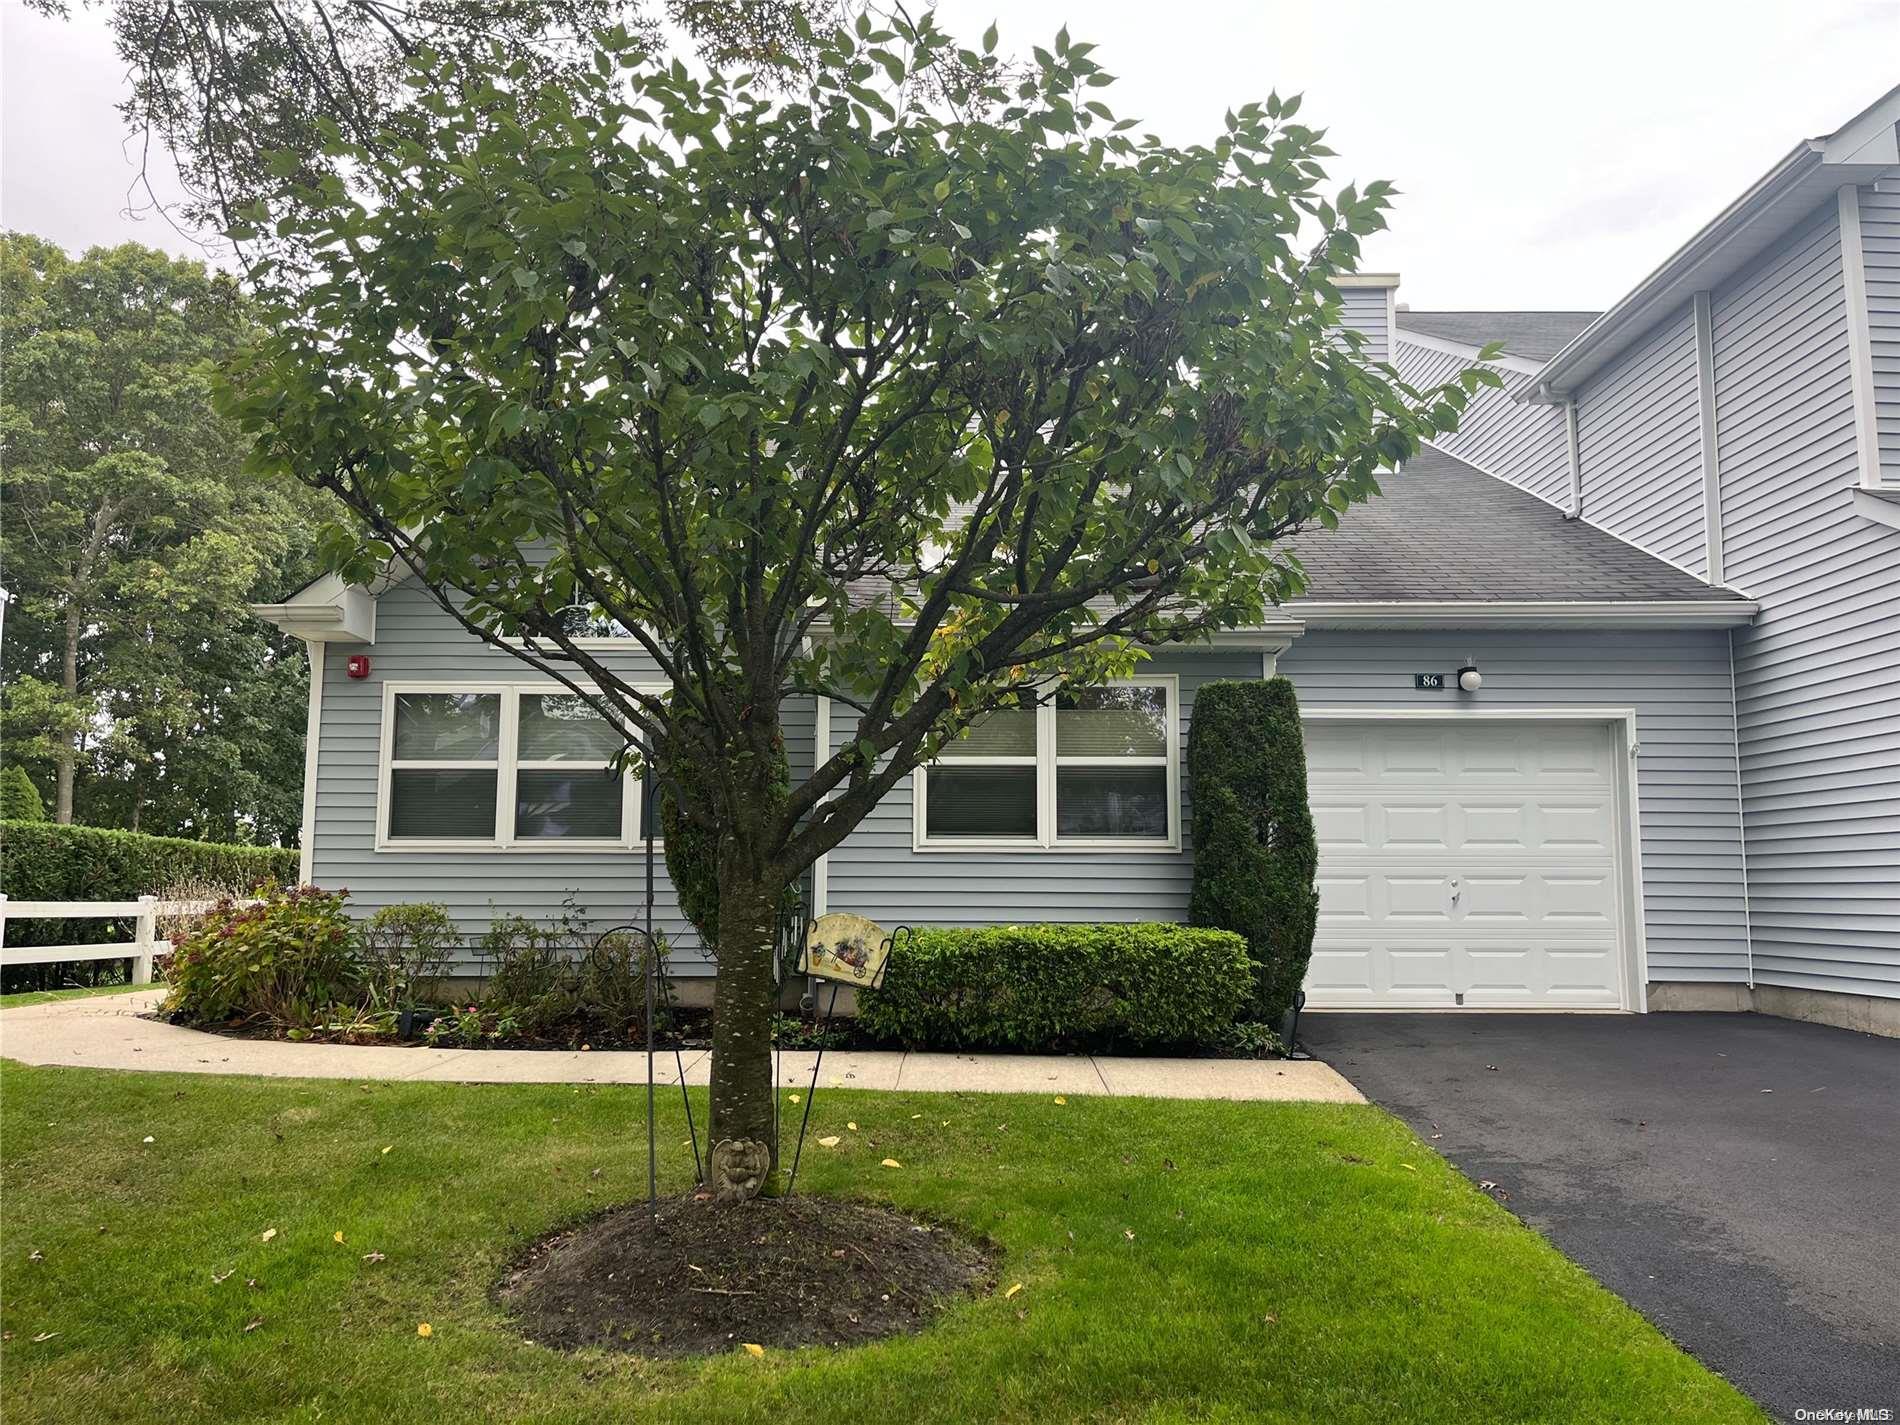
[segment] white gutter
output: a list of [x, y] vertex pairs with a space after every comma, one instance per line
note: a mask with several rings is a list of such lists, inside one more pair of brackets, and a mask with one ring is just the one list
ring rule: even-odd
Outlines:
[[1584, 627], [1601, 629], [1658, 628], [1726, 628], [1750, 624], [1761, 607], [1750, 599], [1721, 600], [1593, 601], [1293, 601], [1284, 607], [1312, 629], [1492, 629]]
[[289, 602], [249, 605], [252, 613], [291, 635], [312, 643], [331, 641], [371, 644], [375, 642], [376, 598], [369, 590], [359, 586], [343, 586], [339, 583], [326, 597], [296, 598]]

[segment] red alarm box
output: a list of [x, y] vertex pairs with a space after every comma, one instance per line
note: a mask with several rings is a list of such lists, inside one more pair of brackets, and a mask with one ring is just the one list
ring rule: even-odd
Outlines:
[[357, 654], [348, 656], [346, 664], [346, 671], [348, 678], [355, 680], [367, 679], [371, 670], [371, 661], [368, 655]]

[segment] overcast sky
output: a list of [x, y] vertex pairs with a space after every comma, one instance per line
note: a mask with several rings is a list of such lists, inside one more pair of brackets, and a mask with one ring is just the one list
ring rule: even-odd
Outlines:
[[[1401, 299], [1418, 308], [1598, 308], [1614, 300], [1803, 138], [1830, 131], [1900, 81], [1900, 0], [1598, 1], [1592, 5], [1346, 0], [1298, 4], [1275, 0], [942, 0], [945, 27], [972, 40], [1000, 13], [1005, 48], [1046, 41], [1065, 20], [1120, 82], [1105, 94], [1112, 107], [1175, 142], [1211, 138], [1226, 107], [1279, 90], [1306, 94], [1303, 118], [1329, 128], [1337, 180], [1390, 178], [1403, 190], [1390, 231], [1368, 249], [1367, 267], [1402, 273]], [[189, 245], [159, 219], [128, 216], [128, 189], [138, 171], [114, 109], [125, 79], [97, 14], [54, 22], [0, 1], [0, 221], [72, 247], [131, 239], [186, 252]]]

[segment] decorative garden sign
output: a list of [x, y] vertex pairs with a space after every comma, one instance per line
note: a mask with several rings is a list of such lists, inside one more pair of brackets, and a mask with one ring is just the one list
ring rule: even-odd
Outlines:
[[880, 981], [891, 949], [891, 937], [876, 923], [861, 915], [839, 912], [820, 917], [811, 924], [798, 972], [817, 978], [862, 987], [873, 987]]

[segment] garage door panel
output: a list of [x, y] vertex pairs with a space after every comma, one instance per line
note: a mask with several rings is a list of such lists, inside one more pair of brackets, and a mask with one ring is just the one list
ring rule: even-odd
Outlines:
[[1370, 807], [1366, 803], [1351, 804], [1311, 799], [1310, 807], [1314, 820], [1317, 845], [1323, 850], [1330, 848], [1359, 849], [1368, 846], [1371, 840]]
[[1622, 977], [1618, 822], [1612, 740], [1606, 727], [1531, 720], [1520, 722], [1471, 721], [1409, 725], [1316, 722], [1308, 727], [1310, 795], [1320, 836], [1320, 925], [1307, 989], [1314, 1005], [1411, 1007], [1619, 1007]]
[[1607, 866], [1598, 873], [1544, 874], [1545, 908], [1543, 919], [1548, 923], [1570, 926], [1591, 926], [1613, 931], [1616, 894], [1613, 871]]
[[1377, 763], [1381, 772], [1388, 775], [1418, 775], [1443, 776], [1451, 771], [1447, 740], [1439, 729], [1423, 726], [1393, 730], [1377, 742], [1380, 753]]
[[1463, 805], [1463, 834], [1460, 841], [1466, 849], [1508, 851], [1527, 849], [1532, 843], [1534, 834], [1531, 829], [1530, 808], [1521, 802], [1503, 803], [1486, 803]]
[[1365, 1008], [1549, 1008], [1615, 1008], [1619, 983], [1615, 942], [1603, 936], [1590, 943], [1534, 935], [1498, 933], [1452, 939], [1393, 933], [1316, 948], [1306, 984], [1310, 1004], [1316, 1007]]
[[1568, 851], [1591, 851], [1608, 854], [1613, 834], [1613, 816], [1608, 799], [1585, 803], [1545, 803], [1538, 808], [1542, 825], [1538, 844], [1545, 849]]
[[1512, 854], [1549, 852], [1610, 854], [1615, 840], [1615, 801], [1609, 794], [1581, 796], [1541, 788], [1541, 782], [1515, 787], [1509, 800], [1494, 791], [1476, 799], [1461, 791], [1437, 790], [1433, 799], [1372, 789], [1357, 793], [1322, 785], [1309, 794], [1319, 849], [1345, 855], [1404, 853], [1411, 856], [1444, 853]]
[[1526, 941], [1516, 940], [1508, 943], [1463, 948], [1463, 976], [1458, 988], [1467, 1004], [1519, 1003], [1541, 998], [1543, 989], [1539, 948]]
[[1568, 775], [1607, 780], [1607, 767], [1603, 757], [1605, 734], [1600, 726], [1547, 723], [1526, 727], [1518, 739], [1534, 749], [1535, 772], [1543, 777]]
[[1412, 876], [1382, 876], [1374, 881], [1383, 885], [1385, 919], [1392, 922], [1414, 924], [1424, 922], [1448, 925], [1452, 916], [1451, 877], [1445, 874]]
[[1419, 942], [1399, 941], [1388, 945], [1385, 957], [1387, 970], [1383, 989], [1412, 1003], [1454, 1002], [1453, 986], [1458, 977], [1454, 963], [1455, 953], [1451, 946]]
[[1330, 925], [1369, 924], [1373, 918], [1370, 902], [1371, 880], [1370, 875], [1328, 874], [1322, 872], [1316, 879], [1316, 886], [1320, 899], [1319, 920]]
[[1368, 943], [1333, 942], [1322, 946], [1316, 943], [1305, 984], [1310, 1001], [1369, 1003], [1375, 999], [1373, 977], [1374, 947]]

